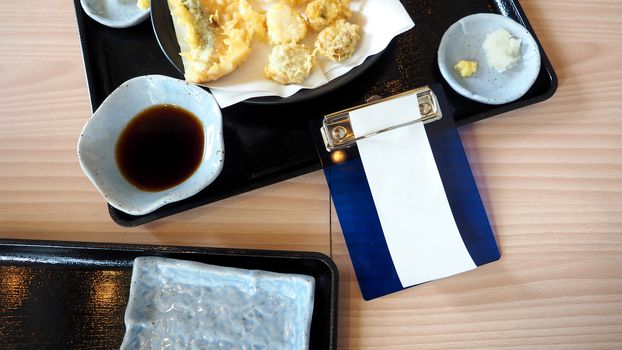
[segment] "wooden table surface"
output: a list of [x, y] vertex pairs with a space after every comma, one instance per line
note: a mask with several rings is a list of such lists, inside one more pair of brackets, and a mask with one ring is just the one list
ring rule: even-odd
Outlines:
[[362, 300], [334, 213], [330, 208], [329, 193], [322, 174], [316, 172], [133, 229], [122, 228], [111, 221], [101, 197], [80, 170], [75, 151], [78, 134], [91, 113], [72, 2], [54, 0], [26, 1], [16, 6], [5, 0], [0, 5], [0, 222], [0, 238], [60, 240], [320, 251], [333, 256], [341, 271], [339, 349], [622, 349], [622, 3], [618, 0], [522, 0], [522, 4], [558, 74], [560, 86], [552, 100], [461, 128], [460, 131], [502, 253], [502, 260], [470, 272], [413, 288], [369, 303]]

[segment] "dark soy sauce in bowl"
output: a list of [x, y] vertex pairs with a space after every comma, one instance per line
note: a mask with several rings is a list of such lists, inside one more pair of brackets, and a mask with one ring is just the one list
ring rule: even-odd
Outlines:
[[155, 192], [162, 191], [177, 186], [189, 178], [198, 168], [202, 161], [204, 150], [204, 135], [203, 126], [200, 120], [190, 112], [178, 106], [164, 104], [150, 107], [141, 112], [133, 118], [122, 132], [117, 142], [115, 150], [116, 160], [122, 175], [129, 183], [144, 191]]

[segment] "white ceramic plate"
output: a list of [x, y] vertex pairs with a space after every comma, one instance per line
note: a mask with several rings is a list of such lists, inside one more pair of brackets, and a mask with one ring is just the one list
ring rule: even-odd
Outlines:
[[196, 262], [154, 257], [139, 257], [134, 261], [128, 306], [125, 313], [126, 333], [120, 349], [125, 350], [152, 349], [242, 349], [305, 350], [309, 348], [310, 327], [314, 301], [314, 278], [310, 276], [259, 271], [209, 265]]
[[106, 26], [114, 28], [125, 28], [139, 24], [148, 18], [150, 11], [148, 10], [142, 10], [137, 7], [137, 0], [81, 0], [81, 5], [87, 15], [96, 21]]
[[[199, 192], [213, 182], [222, 169], [224, 158], [224, 144], [222, 132], [222, 115], [219, 107], [211, 94], [204, 89], [180, 80], [160, 75], [148, 75], [132, 79], [124, 83], [109, 95], [85, 125], [78, 142], [78, 155], [81, 167], [86, 175], [93, 183], [110, 205], [126, 213], [133, 215], [144, 215], [166, 204], [187, 198]], [[115, 155], [115, 149], [118, 138], [130, 120], [146, 108], [161, 104], [171, 104], [179, 106], [193, 113], [202, 122], [205, 139], [202, 162], [192, 176], [178, 186], [159, 192], [147, 192], [139, 189], [128, 182], [119, 171]]]
[[[523, 96], [530, 88], [537, 78], [541, 67], [541, 57], [537, 43], [529, 31], [518, 23], [502, 15], [481, 13], [465, 17], [451, 26], [445, 33], [440, 44], [438, 54], [438, 63], [441, 73], [445, 79], [454, 90], [463, 96], [479, 102], [495, 105], [508, 103], [516, 100]], [[485, 53], [482, 45], [488, 34], [501, 28], [508, 30], [513, 36], [522, 40], [520, 60], [516, 66], [503, 73], [499, 73], [488, 65]], [[464, 78], [452, 67], [463, 59], [476, 61], [480, 64], [478, 70], [472, 77]]]

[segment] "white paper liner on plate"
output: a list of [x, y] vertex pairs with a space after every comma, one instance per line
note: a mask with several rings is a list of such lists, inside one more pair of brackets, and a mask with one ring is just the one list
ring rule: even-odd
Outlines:
[[[254, 40], [251, 55], [236, 71], [215, 81], [210, 82], [202, 85], [209, 87], [220, 106], [224, 108], [253, 97], [272, 96], [289, 97], [304, 88], [316, 88], [325, 84], [334, 79], [347, 73], [353, 68], [363, 63], [365, 59], [384, 50], [394, 37], [412, 28], [414, 23], [399, 0], [351, 0], [350, 5], [353, 14], [349, 21], [361, 25], [362, 33], [358, 48], [352, 57], [344, 61], [337, 63], [320, 56], [309, 78], [302, 84], [282, 85], [264, 77], [264, 68], [267, 64], [271, 46], [258, 40]], [[316, 34], [310, 27], [304, 42], [312, 48]], [[174, 19], [176, 33], [181, 47], [185, 46], [182, 31]], [[255, 9], [266, 9], [265, 1], [257, 0], [250, 1]], [[302, 12], [304, 7], [297, 8]]]

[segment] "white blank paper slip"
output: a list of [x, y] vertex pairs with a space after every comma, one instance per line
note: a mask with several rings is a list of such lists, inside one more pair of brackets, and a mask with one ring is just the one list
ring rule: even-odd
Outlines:
[[[402, 286], [407, 287], [477, 268], [463, 241], [452, 213], [423, 123], [417, 123], [357, 141], [360, 156], [390, 255]], [[350, 120], [355, 136], [360, 137], [388, 127], [405, 123], [420, 118], [417, 96], [414, 94], [350, 112]]]

